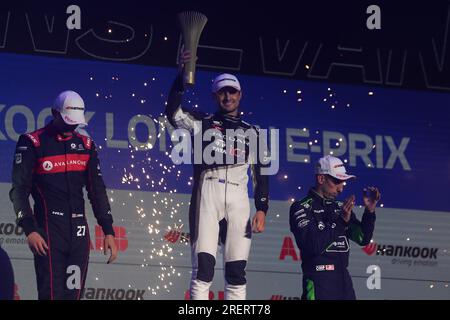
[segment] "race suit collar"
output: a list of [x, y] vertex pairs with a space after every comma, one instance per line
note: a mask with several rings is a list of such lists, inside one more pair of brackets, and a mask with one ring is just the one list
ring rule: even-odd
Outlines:
[[315, 189], [316, 188], [310, 188], [308, 195], [316, 200], [320, 201], [323, 205], [330, 205], [334, 203], [335, 201], [332, 199], [328, 199], [319, 194]]
[[233, 116], [221, 113], [220, 111], [215, 112], [216, 116], [222, 119], [227, 120], [234, 122], [238, 122], [241, 121], [241, 118], [239, 114], [237, 116]]
[[55, 136], [55, 138], [59, 141], [66, 141], [72, 139], [73, 135], [73, 134], [66, 136], [62, 135], [56, 127], [53, 122], [52, 120], [46, 127], [45, 126], [46, 131], [50, 133], [50, 135]]

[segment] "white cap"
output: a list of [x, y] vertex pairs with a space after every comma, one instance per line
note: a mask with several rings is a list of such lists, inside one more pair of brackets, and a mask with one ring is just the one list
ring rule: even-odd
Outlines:
[[241, 87], [239, 82], [235, 75], [225, 73], [216, 77], [213, 82], [212, 87], [212, 92], [215, 93], [221, 89], [221, 88], [229, 86], [234, 88], [238, 90], [239, 91], [241, 91]]
[[327, 156], [320, 158], [316, 164], [315, 169], [315, 174], [326, 174], [340, 180], [347, 180], [351, 178], [356, 178], [356, 176], [347, 174], [345, 167], [343, 163], [339, 158], [328, 155]]
[[62, 118], [66, 124], [71, 125], [87, 125], [85, 118], [84, 113], [85, 108], [83, 100], [79, 94], [73, 91], [65, 91], [60, 93], [56, 99], [53, 108], [61, 113]]

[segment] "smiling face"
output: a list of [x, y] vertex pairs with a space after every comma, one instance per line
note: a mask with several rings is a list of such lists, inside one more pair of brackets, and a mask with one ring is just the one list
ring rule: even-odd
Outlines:
[[213, 94], [218, 105], [218, 107], [222, 113], [231, 115], [236, 116], [238, 115], [238, 109], [242, 94], [241, 91], [229, 86], [227, 86], [222, 88]]

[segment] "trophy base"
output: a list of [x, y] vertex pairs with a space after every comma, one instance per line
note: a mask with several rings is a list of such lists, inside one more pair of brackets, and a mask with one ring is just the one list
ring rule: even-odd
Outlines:
[[190, 86], [196, 85], [195, 84], [195, 72], [193, 71], [186, 71], [184, 75], [184, 84]]

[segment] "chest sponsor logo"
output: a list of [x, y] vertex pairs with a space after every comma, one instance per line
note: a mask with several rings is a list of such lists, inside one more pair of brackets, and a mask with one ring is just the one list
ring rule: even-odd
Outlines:
[[326, 252], [348, 252], [349, 250], [349, 245], [348, 240], [346, 236], [339, 236], [339, 240], [333, 242], [327, 247]]
[[325, 225], [321, 220], [318, 224], [318, 229], [322, 231], [325, 227]]
[[37, 173], [40, 174], [57, 173], [79, 171], [86, 171], [87, 165], [89, 159], [89, 155], [71, 154], [66, 154], [68, 155], [63, 155], [46, 157], [38, 159]]
[[53, 168], [53, 163], [50, 161], [44, 161], [42, 165], [42, 168], [46, 171], [51, 171]]
[[332, 265], [316, 265], [316, 271], [334, 271], [335, 268], [334, 265], [330, 264]]

